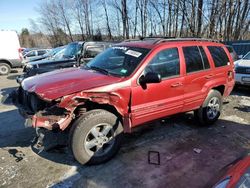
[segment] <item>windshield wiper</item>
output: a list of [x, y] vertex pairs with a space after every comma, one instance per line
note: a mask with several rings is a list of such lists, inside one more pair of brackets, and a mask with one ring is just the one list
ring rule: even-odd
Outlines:
[[97, 71], [105, 74], [108, 75], [110, 74], [109, 71], [106, 70], [96, 66], [90, 66], [89, 68], [93, 69], [91, 70], [96, 70]]

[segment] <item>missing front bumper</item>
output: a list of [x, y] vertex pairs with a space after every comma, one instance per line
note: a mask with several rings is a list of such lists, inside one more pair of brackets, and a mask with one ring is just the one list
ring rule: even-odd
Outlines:
[[[30, 100], [32, 96], [31, 95], [30, 93], [25, 93], [20, 87], [13, 95], [13, 104], [18, 107], [20, 115], [24, 117], [26, 119], [25, 122], [25, 127], [44, 128], [48, 130], [54, 130], [52, 131], [62, 130], [66, 129], [66, 128], [70, 123], [74, 117], [74, 114], [71, 112], [69, 112], [62, 108], [60, 108], [54, 103], [46, 104], [45, 102], [41, 101], [40, 103], [44, 105], [44, 109], [36, 112], [36, 110], [41, 108], [41, 104], [40, 107], [38, 102], [33, 100], [37, 99], [35, 98], [32, 100]], [[33, 107], [36, 106], [32, 103], [37, 103], [37, 107]]]

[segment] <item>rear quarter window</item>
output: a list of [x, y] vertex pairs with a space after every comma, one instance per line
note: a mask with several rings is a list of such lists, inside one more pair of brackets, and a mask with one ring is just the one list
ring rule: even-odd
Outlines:
[[208, 49], [213, 59], [215, 67], [219, 67], [228, 65], [229, 59], [223, 48], [219, 46], [208, 46]]

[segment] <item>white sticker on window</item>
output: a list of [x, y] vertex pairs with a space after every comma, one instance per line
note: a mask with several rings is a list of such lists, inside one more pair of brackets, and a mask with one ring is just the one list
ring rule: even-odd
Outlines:
[[125, 47], [115, 46], [111, 48], [113, 49], [117, 49], [124, 50], [124, 51], [128, 49]]
[[130, 55], [137, 58], [141, 56], [143, 54], [141, 53], [133, 50], [129, 50], [125, 52], [125, 54]]

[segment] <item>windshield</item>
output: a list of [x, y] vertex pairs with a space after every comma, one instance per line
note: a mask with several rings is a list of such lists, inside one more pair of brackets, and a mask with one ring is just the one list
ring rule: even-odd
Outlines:
[[130, 47], [121, 47], [115, 46], [117, 47], [112, 47], [106, 50], [102, 53], [98, 55], [86, 65], [87, 67], [88, 68], [96, 70], [100, 72], [101, 72], [113, 75], [121, 76], [121, 77], [125, 76], [129, 76], [137, 67], [144, 57], [148, 54], [149, 50], [149, 49]]
[[250, 52], [249, 52], [242, 58], [245, 60], [250, 60]]
[[63, 56], [67, 58], [72, 58], [77, 55], [77, 54], [81, 48], [81, 44], [77, 43], [71, 43], [70, 45], [69, 43], [65, 49], [65, 51], [63, 55]]

